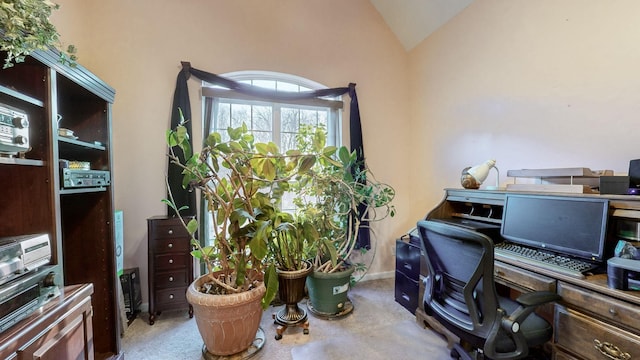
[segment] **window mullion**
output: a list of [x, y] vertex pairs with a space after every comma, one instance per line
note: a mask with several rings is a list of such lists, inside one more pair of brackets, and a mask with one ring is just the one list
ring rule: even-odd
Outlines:
[[272, 103], [272, 138], [274, 143], [280, 148], [282, 147], [281, 138], [282, 127], [281, 110], [281, 105], [277, 103]]

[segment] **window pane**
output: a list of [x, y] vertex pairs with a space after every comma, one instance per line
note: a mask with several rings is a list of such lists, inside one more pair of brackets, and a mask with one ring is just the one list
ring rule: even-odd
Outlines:
[[294, 132], [298, 130], [299, 122], [298, 123], [299, 115], [299, 110], [292, 108], [287, 108], [283, 107], [281, 110], [282, 126], [282, 132]]
[[304, 109], [300, 111], [300, 120], [301, 124], [311, 125], [312, 126], [316, 126], [317, 124], [317, 112], [314, 110], [304, 110]]
[[328, 129], [328, 111], [319, 111], [317, 112], [318, 120], [318, 125], [324, 126], [325, 129]]
[[250, 126], [251, 122], [251, 105], [235, 104], [231, 105], [231, 126], [235, 128], [235, 127], [239, 127], [244, 123]]
[[285, 192], [282, 197], [281, 207], [283, 211], [292, 213], [295, 212], [296, 208], [294, 202], [293, 204], [294, 194], [291, 192]]
[[277, 86], [277, 90], [280, 91], [294, 92], [298, 92], [299, 90], [299, 86], [295, 84], [288, 83], [282, 82], [278, 82]]
[[230, 139], [230, 137], [225, 129], [217, 131], [221, 134], [221, 141], [224, 142], [229, 141]]
[[296, 134], [294, 133], [282, 133], [281, 136], [281, 142], [280, 146], [281, 150], [282, 153], [286, 153], [286, 151], [293, 149], [296, 147], [296, 138], [295, 140]]
[[276, 88], [276, 82], [271, 80], [253, 80], [252, 83], [255, 87], [256, 86], [273, 90], [277, 89]]
[[271, 132], [253, 131], [252, 133], [254, 136], [255, 143], [267, 143], [271, 141], [272, 141], [272, 134]]
[[272, 132], [272, 106], [257, 106], [253, 105], [253, 120], [252, 129], [260, 131], [267, 131]]
[[226, 103], [220, 103], [218, 109], [217, 120], [217, 124], [213, 125], [216, 130], [221, 129], [225, 129], [230, 126], [230, 104]]

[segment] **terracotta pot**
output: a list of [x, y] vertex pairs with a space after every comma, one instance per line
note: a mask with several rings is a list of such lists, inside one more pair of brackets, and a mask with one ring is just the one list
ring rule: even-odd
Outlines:
[[229, 295], [214, 295], [201, 293], [197, 290], [207, 279], [202, 275], [190, 285], [186, 293], [187, 300], [193, 307], [194, 314], [198, 328], [207, 350], [211, 354], [224, 356], [239, 353], [249, 348], [254, 340], [260, 324], [262, 313], [261, 300], [266, 291], [263, 283], [255, 289], [245, 292]]

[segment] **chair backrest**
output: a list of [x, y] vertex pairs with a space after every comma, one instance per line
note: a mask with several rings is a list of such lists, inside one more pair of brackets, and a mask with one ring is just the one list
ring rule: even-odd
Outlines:
[[422, 248], [425, 253], [428, 267], [428, 277], [424, 280], [426, 285], [424, 302], [425, 310], [441, 321], [443, 325], [455, 333], [465, 332], [482, 342], [493, 328], [495, 322], [500, 320], [498, 313], [498, 299], [493, 280], [494, 255], [493, 250], [493, 241], [485, 235], [472, 230], [442, 222], [426, 220], [417, 222]]

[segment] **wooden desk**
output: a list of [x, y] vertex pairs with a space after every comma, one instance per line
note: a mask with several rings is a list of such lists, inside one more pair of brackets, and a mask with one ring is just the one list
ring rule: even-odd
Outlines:
[[[640, 359], [640, 291], [624, 291], [608, 288], [606, 274], [591, 275], [583, 279], [578, 279], [544, 268], [521, 263], [496, 255], [495, 274], [496, 282], [521, 292], [540, 290], [556, 291], [562, 297], [562, 301], [552, 306], [550, 310], [554, 329], [554, 335], [551, 345], [554, 360], [619, 360]], [[461, 217], [493, 224], [500, 224], [505, 196], [505, 192], [477, 190], [447, 189], [444, 200], [435, 208], [427, 214], [426, 219], [442, 219], [454, 217]], [[609, 228], [611, 232], [618, 217], [629, 219], [640, 219], [640, 197], [611, 195], [606, 197], [610, 200]], [[419, 293], [419, 307], [416, 312], [417, 320], [446, 335], [449, 341], [458, 341], [448, 333], [433, 319], [428, 317], [422, 309], [424, 288], [421, 281]], [[601, 196], [589, 194], [556, 194], [564, 196]], [[426, 269], [421, 269], [422, 276], [426, 275]]]

